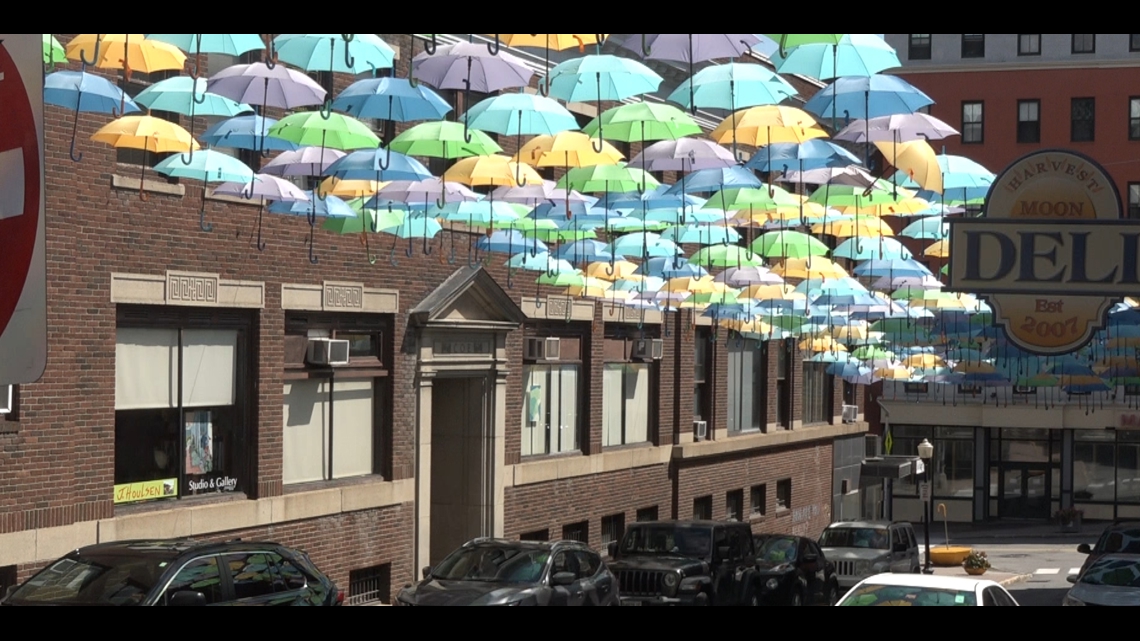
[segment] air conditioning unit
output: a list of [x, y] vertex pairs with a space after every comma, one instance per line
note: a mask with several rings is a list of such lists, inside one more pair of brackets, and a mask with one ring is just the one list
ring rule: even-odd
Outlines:
[[559, 360], [560, 354], [560, 338], [529, 337], [525, 339], [524, 354], [525, 359], [538, 361], [545, 360]]
[[842, 405], [842, 421], [846, 424], [858, 422], [858, 405]]
[[664, 343], [662, 339], [639, 339], [634, 341], [632, 352], [632, 358], [643, 360], [660, 360], [663, 356], [663, 349]]
[[1022, 385], [1014, 386], [1013, 390], [1015, 394], [1020, 394], [1024, 395], [1033, 394], [1036, 392], [1036, 387], [1032, 386]]
[[335, 340], [322, 338], [308, 340], [306, 361], [313, 365], [346, 365], [349, 361], [349, 340]]
[[877, 458], [882, 456], [882, 438], [876, 434], [865, 434], [865, 449], [864, 458]]
[[707, 421], [701, 420], [694, 420], [694, 440], [700, 441], [706, 440], [708, 436], [707, 431]]

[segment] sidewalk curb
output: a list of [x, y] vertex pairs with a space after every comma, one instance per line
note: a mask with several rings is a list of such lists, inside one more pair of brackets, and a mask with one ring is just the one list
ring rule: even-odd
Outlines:
[[1019, 583], [1025, 582], [1032, 578], [1033, 574], [1019, 574], [1003, 580], [999, 582], [999, 585], [1006, 587]]

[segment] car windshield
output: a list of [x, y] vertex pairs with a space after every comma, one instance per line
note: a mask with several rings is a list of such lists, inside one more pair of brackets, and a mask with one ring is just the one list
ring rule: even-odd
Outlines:
[[889, 534], [887, 528], [857, 527], [839, 527], [826, 529], [820, 538], [819, 545], [825, 548], [848, 548], [889, 549]]
[[797, 553], [797, 548], [796, 539], [789, 537], [776, 537], [767, 540], [758, 553], [758, 558], [761, 562], [765, 562], [775, 564], [792, 563], [796, 561]]
[[135, 605], [142, 602], [155, 585], [168, 560], [151, 555], [118, 555], [104, 554], [82, 555], [76, 552], [57, 561], [36, 575], [11, 595], [10, 602], [79, 605]]
[[652, 526], [634, 527], [629, 530], [622, 542], [621, 551], [626, 554], [676, 554], [684, 556], [705, 557], [710, 556], [711, 546], [711, 530], [692, 527], [661, 526]]
[[504, 545], [476, 545], [456, 550], [431, 571], [432, 578], [441, 580], [495, 582], [500, 583], [536, 583], [542, 579], [550, 554], [548, 550]]
[[929, 587], [892, 586], [873, 584], [864, 584], [847, 595], [838, 605], [843, 606], [977, 606], [976, 596], [973, 592]]
[[1084, 584], [1117, 587], [1140, 588], [1140, 561], [1129, 559], [1116, 559], [1108, 558], [1099, 560], [1092, 564], [1080, 578], [1079, 582]]

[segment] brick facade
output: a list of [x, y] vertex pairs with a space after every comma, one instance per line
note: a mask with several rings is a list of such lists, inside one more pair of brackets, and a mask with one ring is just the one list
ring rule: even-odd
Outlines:
[[[0, 537], [51, 528], [69, 531], [81, 540], [99, 522], [129, 520], [159, 511], [185, 516], [218, 500], [199, 497], [159, 504], [114, 506], [116, 306], [111, 300], [111, 273], [161, 275], [167, 270], [214, 273], [225, 279], [264, 283], [264, 306], [253, 311], [255, 359], [250, 474], [244, 495], [269, 510], [312, 486], [288, 487], [283, 483], [284, 332], [282, 284], [348, 280], [399, 292], [399, 310], [389, 318], [392, 329], [382, 395], [389, 410], [377, 437], [381, 440], [378, 483], [390, 485], [415, 478], [418, 400], [414, 328], [409, 327], [408, 312], [466, 261], [471, 234], [444, 229], [429, 257], [417, 241], [409, 257], [406, 243], [381, 234], [369, 239], [377, 263], [369, 265], [360, 237], [315, 230], [315, 264], [310, 262], [306, 219], [260, 212], [265, 251], [256, 248], [257, 205], [207, 198], [205, 219], [215, 227], [209, 234], [199, 229], [198, 212], [204, 199], [202, 182], [181, 179], [184, 194], [167, 193], [167, 182], [148, 168], [146, 200], [134, 189], [113, 186], [139, 177], [139, 166], [117, 164], [115, 150], [89, 139], [111, 117], [80, 113], [76, 143], [82, 162], [69, 159], [73, 112], [50, 105], [45, 109], [49, 363], [41, 381], [20, 388], [19, 421], [0, 434]], [[831, 447], [827, 440], [675, 463], [669, 462], [505, 488], [505, 536], [547, 528], [555, 538], [567, 522], [589, 520], [589, 543], [600, 546], [600, 519], [620, 512], [630, 524], [639, 509], [658, 505], [661, 518], [686, 517], [694, 495], [713, 494], [715, 518], [724, 517], [725, 490], [750, 486], [764, 482], [773, 498], [779, 478], [792, 478], [794, 500], [788, 515], [774, 513], [754, 524], [756, 530], [816, 534], [830, 519]], [[268, 538], [303, 548], [347, 592], [350, 570], [389, 563], [393, 591], [417, 575], [413, 553], [414, 503], [399, 497], [387, 505], [343, 510], [313, 518], [284, 518], [271, 525], [207, 532], [199, 539]], [[666, 314], [667, 328], [649, 324], [637, 331], [664, 339], [664, 358], [657, 363], [649, 449], [669, 448], [692, 441], [694, 314]], [[580, 457], [606, 456], [602, 449], [603, 350], [607, 322], [601, 305], [595, 305], [592, 323], [573, 322], [582, 334], [585, 399]], [[535, 462], [520, 458], [523, 340], [529, 326], [507, 335], [506, 468]], [[709, 434], [727, 440], [727, 355], [723, 328], [714, 350], [714, 420]], [[513, 299], [561, 293], [532, 283], [537, 272], [518, 272], [510, 289], [503, 257], [483, 266]], [[409, 35], [379, 34], [402, 53], [394, 75], [407, 75]], [[45, 554], [17, 563], [21, 581], [57, 554]], [[774, 357], [769, 361], [769, 422], [774, 422]], [[500, 140], [507, 153], [513, 153], [514, 137]], [[798, 391], [790, 407], [795, 419], [800, 413]], [[336, 76], [338, 92], [353, 79]], [[454, 242], [456, 263], [446, 260]], [[0, 542], [0, 567], [8, 559]], [[115, 72], [87, 69], [114, 78]]]

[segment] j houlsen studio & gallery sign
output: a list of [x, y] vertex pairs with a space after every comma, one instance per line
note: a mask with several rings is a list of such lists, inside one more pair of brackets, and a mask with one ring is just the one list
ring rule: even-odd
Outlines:
[[1014, 162], [997, 177], [988, 194], [983, 217], [950, 220], [949, 290], [981, 294], [993, 307], [995, 324], [1003, 327], [1011, 342], [1027, 352], [1042, 355], [1068, 354], [1085, 345], [1104, 324], [1108, 310], [1125, 296], [1140, 294], [1140, 221], [1123, 220], [1120, 198], [1113, 181], [1095, 161], [1073, 151], [1049, 150], [1032, 153]]

